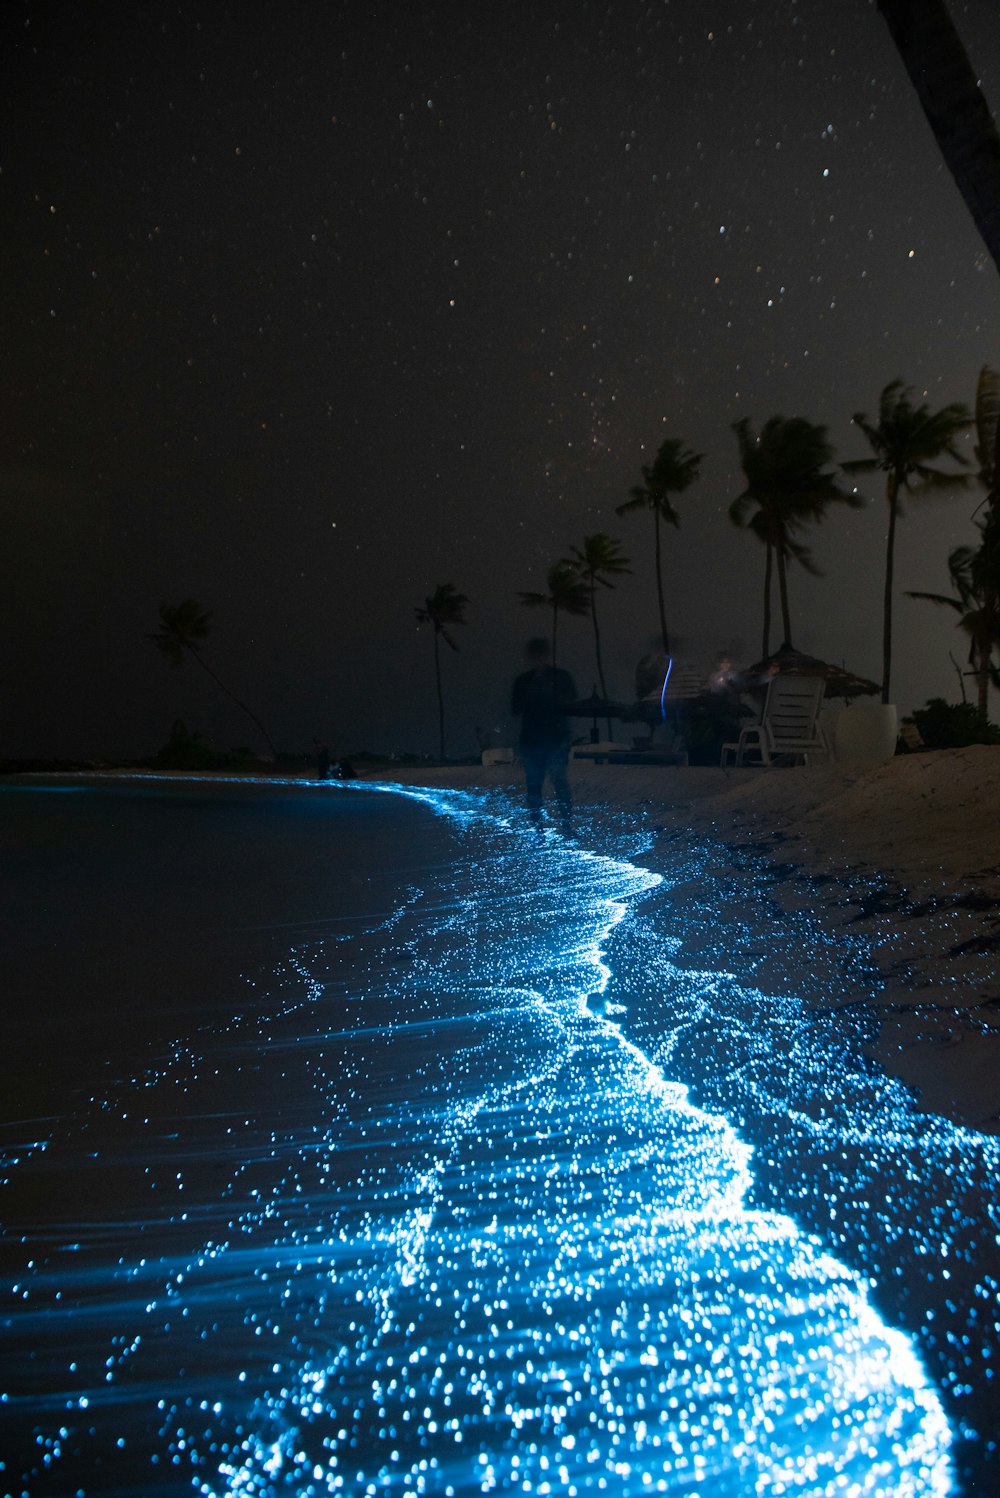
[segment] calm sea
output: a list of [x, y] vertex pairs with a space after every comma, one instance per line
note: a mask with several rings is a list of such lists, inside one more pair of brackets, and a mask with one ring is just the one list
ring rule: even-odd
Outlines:
[[[676, 966], [669, 883], [634, 859], [624, 833], [614, 855], [532, 832], [503, 800], [370, 789], [136, 782], [0, 790], [7, 1037], [3, 1057], [3, 1345], [0, 1354], [0, 1472], [8, 1494], [674, 1494], [694, 1498], [865, 1493], [933, 1498], [974, 1486], [987, 1470], [997, 1283], [965, 1240], [991, 1229], [988, 1141], [924, 1121], [791, 995], [767, 999], [716, 963], [698, 973]], [[906, 1314], [898, 1285], [915, 1271], [929, 1282], [913, 1292], [932, 1320]]]

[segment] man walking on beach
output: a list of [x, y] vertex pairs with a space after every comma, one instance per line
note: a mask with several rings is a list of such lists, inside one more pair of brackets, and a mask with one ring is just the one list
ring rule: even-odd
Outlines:
[[527, 670], [517, 677], [512, 688], [511, 710], [522, 719], [519, 743], [519, 751], [525, 775], [526, 797], [530, 818], [536, 826], [541, 827], [543, 787], [546, 775], [550, 778], [559, 807], [563, 833], [569, 834], [571, 802], [567, 776], [570, 729], [569, 719], [563, 708], [577, 698], [573, 677], [566, 671], [551, 665], [548, 640], [535, 638], [528, 641], [525, 652]]

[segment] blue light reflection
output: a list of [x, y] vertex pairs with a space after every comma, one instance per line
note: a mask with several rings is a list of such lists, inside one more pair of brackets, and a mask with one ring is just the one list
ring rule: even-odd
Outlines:
[[[24, 1263], [6, 1284], [5, 1413], [31, 1428], [31, 1453], [7, 1479], [14, 1492], [100, 1491], [111, 1470], [149, 1490], [172, 1484], [204, 1495], [665, 1493], [694, 1498], [830, 1494], [941, 1498], [952, 1491], [949, 1424], [909, 1340], [876, 1313], [866, 1281], [783, 1213], [753, 1207], [754, 1152], [722, 1114], [705, 1110], [623, 1027], [618, 952], [636, 900], [657, 890], [660, 878], [635, 864], [525, 832], [505, 799], [385, 788], [423, 800], [456, 822], [456, 859], [359, 935], [309, 935], [270, 980], [272, 1002], [226, 1027], [189, 1036], [140, 1077], [112, 1089], [53, 1143], [79, 1173], [80, 1212], [24, 1243]], [[106, 1190], [113, 1175], [135, 1207], [129, 1222], [82, 1210], [89, 1189]], [[725, 974], [681, 975], [685, 1006], [707, 1005]], [[11, 1375], [17, 1356], [41, 1346], [42, 1373]]]

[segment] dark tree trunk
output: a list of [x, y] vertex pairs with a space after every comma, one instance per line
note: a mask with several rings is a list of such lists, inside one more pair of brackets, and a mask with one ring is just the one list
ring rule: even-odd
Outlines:
[[275, 759], [277, 759], [277, 751], [265, 727], [256, 715], [217, 675], [194, 647], [189, 644], [187, 648], [192, 656], [226, 695], [250, 718], [262, 735]]
[[890, 473], [887, 482], [887, 495], [889, 503], [889, 521], [887, 535], [885, 579], [883, 607], [883, 659], [882, 704], [890, 703], [890, 686], [892, 643], [894, 552], [895, 533], [898, 514], [898, 502], [899, 479], [895, 473]]
[[[596, 608], [596, 582], [592, 577], [591, 582], [591, 612], [595, 642], [595, 653], [597, 672], [601, 694], [606, 701], [608, 697], [603, 667], [600, 636]], [[606, 719], [607, 738], [611, 740], [611, 726], [610, 719]]]
[[768, 540], [766, 547], [762, 647], [762, 659], [766, 660], [769, 656], [769, 645], [771, 621], [771, 604], [773, 561], [773, 544]]
[[434, 652], [435, 676], [438, 705], [439, 731], [439, 757], [443, 763], [445, 757], [445, 736], [443, 695], [440, 666], [439, 645], [439, 631], [435, 628], [434, 637]]
[[660, 540], [660, 513], [654, 504], [655, 563], [656, 567], [656, 577], [659, 611], [664, 654], [669, 655], [670, 651], [668, 633], [666, 623], [663, 590], [661, 549]]
[[779, 590], [779, 596], [782, 616], [783, 636], [783, 643], [792, 646], [787, 585], [786, 558], [783, 546], [780, 540], [775, 545]]
[[877, 0], [947, 166], [997, 267], [1000, 272], [1000, 138], [970, 62], [943, 0]]

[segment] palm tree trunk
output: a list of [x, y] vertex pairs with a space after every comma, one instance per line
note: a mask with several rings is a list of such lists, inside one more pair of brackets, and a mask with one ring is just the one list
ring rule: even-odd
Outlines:
[[666, 622], [663, 592], [661, 548], [660, 543], [660, 517], [659, 510], [654, 506], [653, 510], [654, 518], [655, 552], [656, 576], [659, 611], [664, 653], [669, 656], [670, 651], [668, 634]]
[[[600, 636], [596, 608], [596, 588], [595, 579], [591, 578], [591, 613], [594, 632], [596, 667], [601, 694], [606, 701], [608, 696], [603, 669]], [[606, 719], [606, 724], [608, 739], [611, 740], [611, 726], [610, 719]]]
[[898, 509], [898, 476], [892, 471], [887, 478], [887, 496], [889, 503], [889, 522], [887, 536], [884, 597], [883, 604], [883, 663], [882, 704], [888, 704], [890, 700], [890, 685], [892, 642], [894, 545]]
[[773, 562], [773, 546], [769, 539], [766, 548], [765, 577], [764, 584], [763, 630], [762, 641], [762, 659], [766, 660], [770, 655], [769, 645], [771, 621], [771, 605]]
[[435, 629], [434, 636], [434, 655], [436, 687], [438, 703], [439, 733], [439, 757], [443, 763], [445, 757], [445, 735], [443, 694], [440, 667], [439, 642], [439, 630]]
[[973, 648], [976, 669], [978, 708], [985, 720], [988, 714], [989, 665], [992, 648], [991, 630], [984, 629], [981, 638], [974, 639]]
[[219, 687], [253, 722], [263, 737], [276, 761], [277, 751], [266, 729], [254, 712], [219, 678], [215, 672], [193, 646], [188, 643], [187, 648], [192, 656], [214, 681]]
[[783, 643], [792, 646], [787, 586], [786, 561], [784, 549], [780, 540], [775, 544], [779, 590], [779, 596], [782, 614], [783, 636]]
[[552, 649], [552, 663], [554, 670], [557, 665], [557, 636], [558, 614], [558, 605], [553, 603]]

